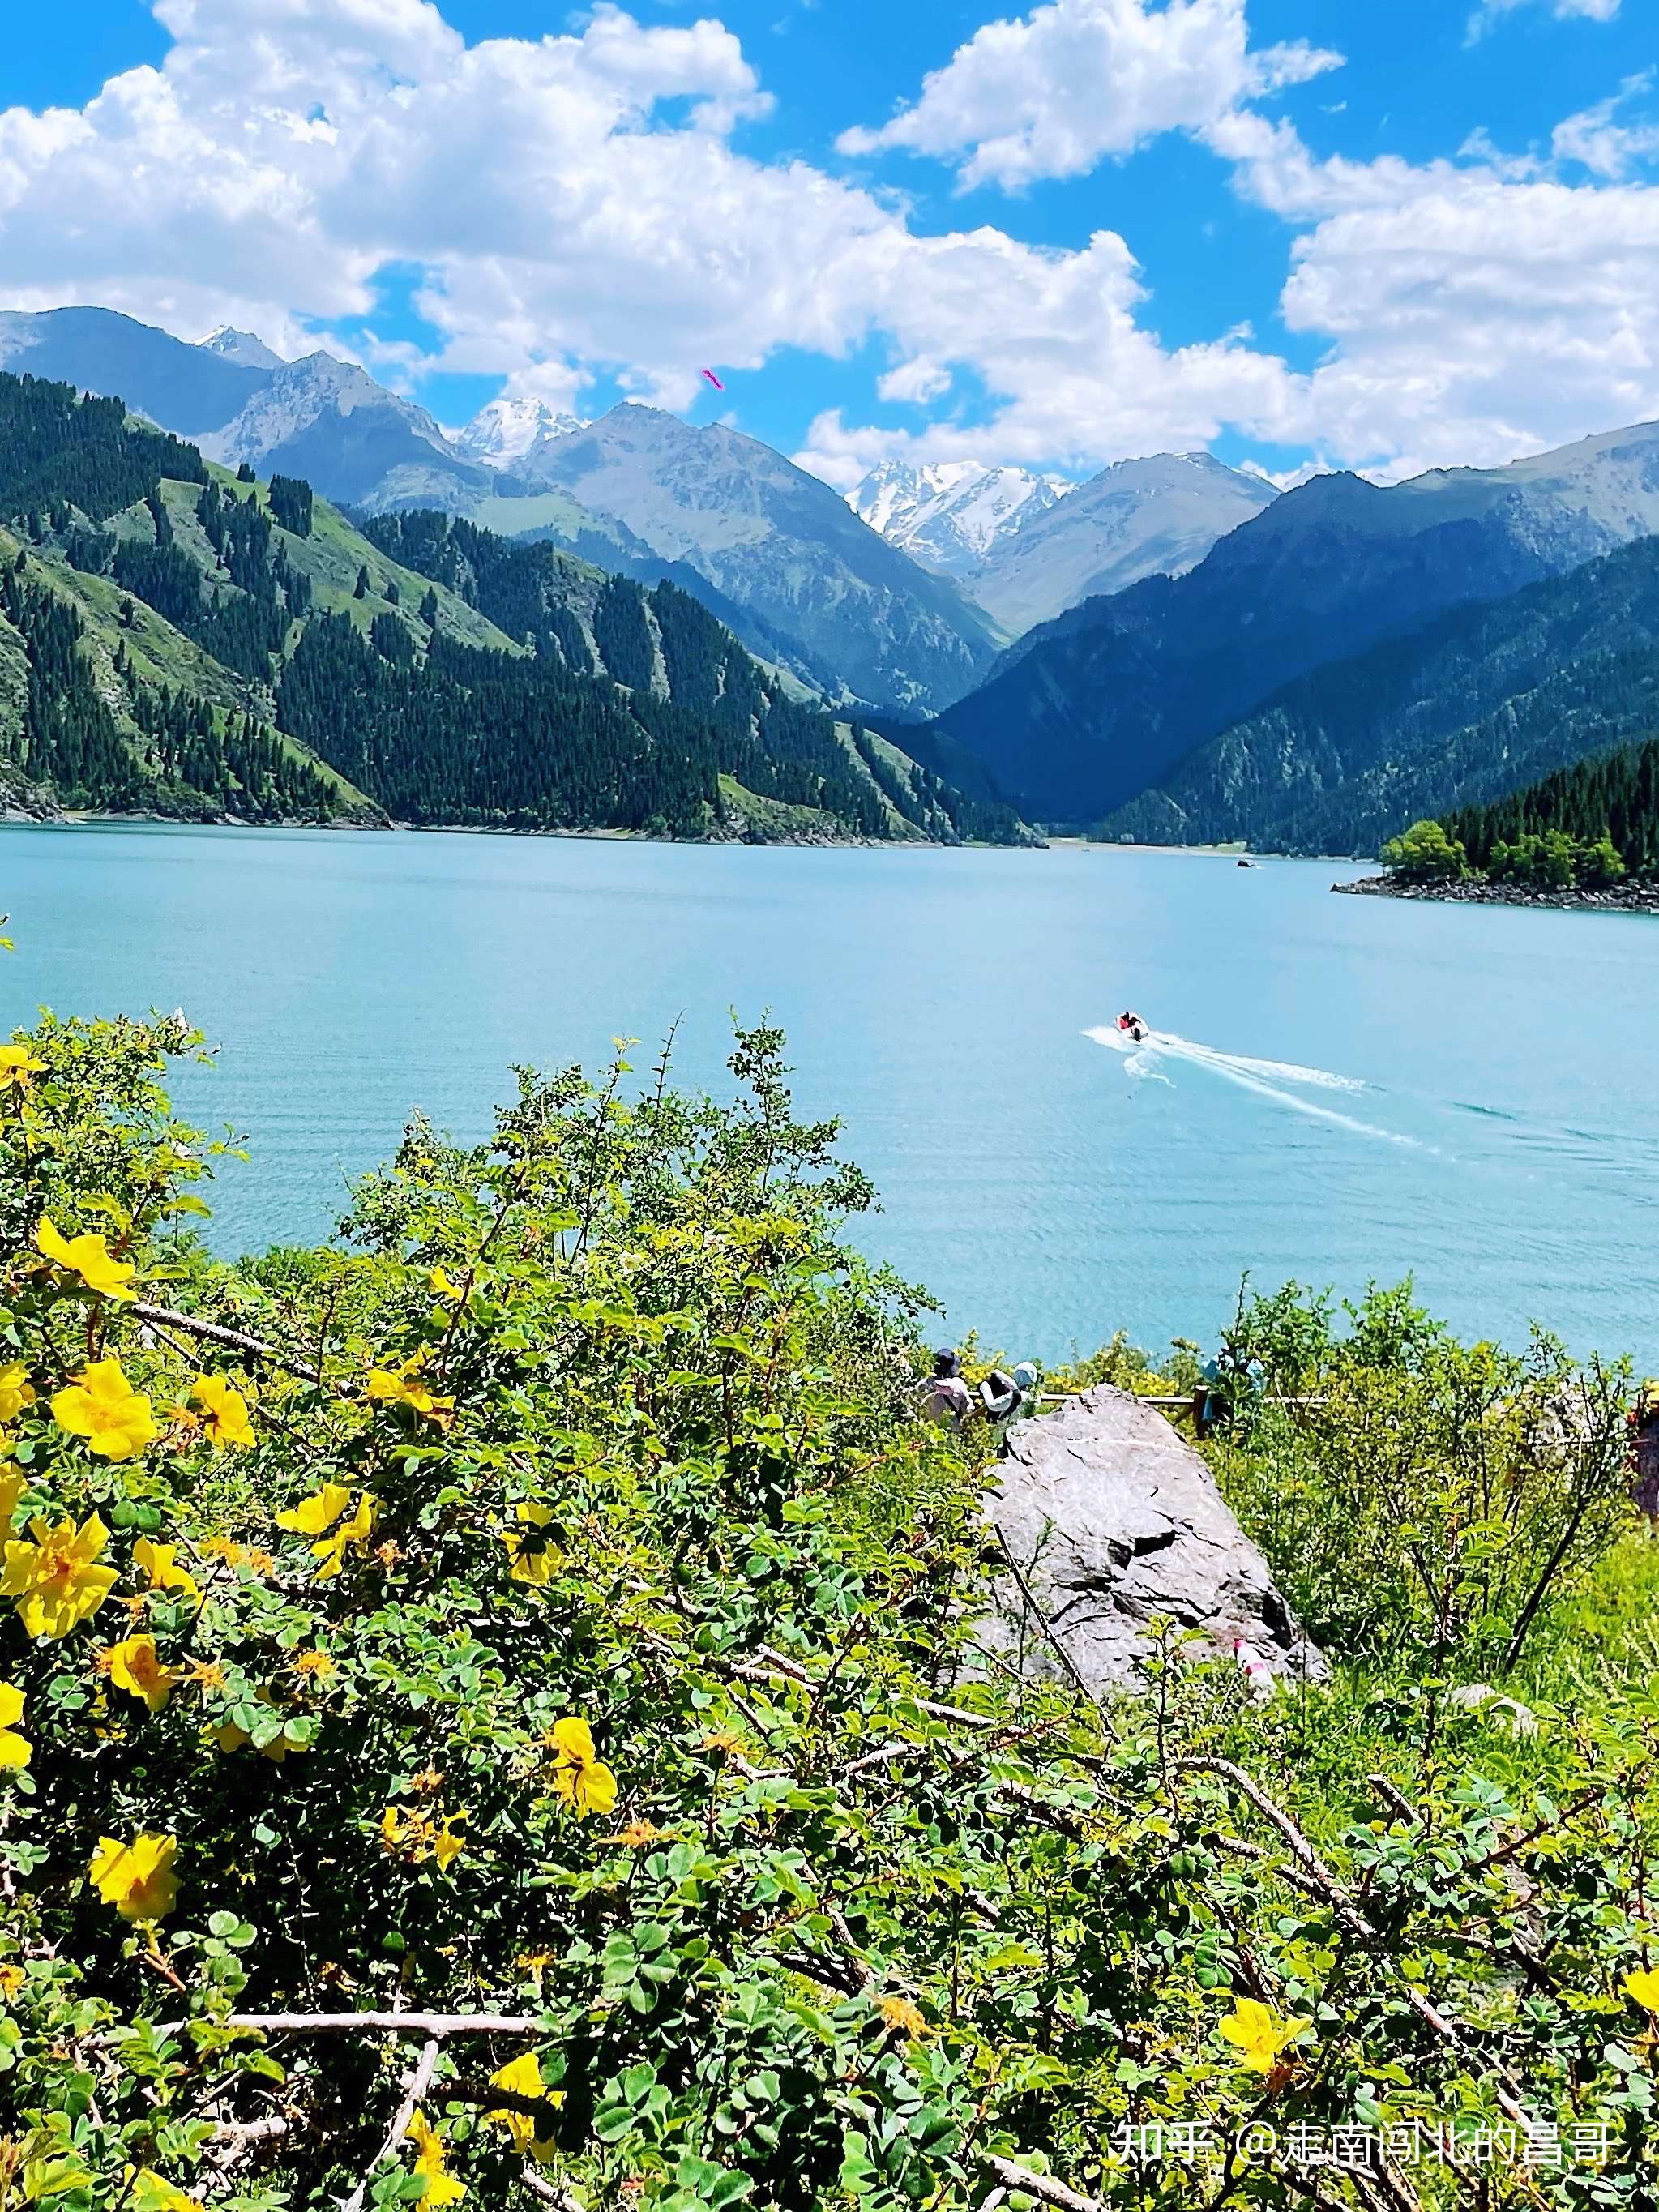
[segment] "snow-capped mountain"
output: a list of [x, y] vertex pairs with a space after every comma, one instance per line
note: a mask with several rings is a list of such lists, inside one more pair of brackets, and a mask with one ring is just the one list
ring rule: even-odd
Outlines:
[[968, 588], [1003, 626], [1018, 635], [1094, 596], [1115, 594], [1150, 574], [1180, 576], [1202, 561], [1217, 541], [1267, 507], [1278, 495], [1267, 479], [1231, 469], [1206, 452], [1160, 455], [1117, 462], [1079, 487], [1057, 508], [1038, 514], [994, 544]]
[[201, 350], [216, 355], [238, 367], [265, 372], [283, 367], [285, 359], [254, 334], [240, 331], [229, 325], [222, 325], [198, 343]]
[[650, 405], [623, 402], [576, 434], [541, 438], [513, 473], [523, 485], [565, 491], [592, 514], [614, 519], [663, 561], [679, 564], [719, 592], [740, 634], [770, 640], [758, 647], [808, 678], [884, 708], [932, 710], [958, 696], [989, 666], [997, 641], [993, 626], [957, 586], [866, 525], [830, 487], [763, 442], [719, 424], [696, 426]]
[[556, 410], [538, 397], [502, 397], [488, 404], [465, 428], [447, 434], [455, 451], [468, 459], [499, 470], [509, 470], [544, 438], [557, 438], [588, 427], [583, 420], [568, 412]]
[[878, 465], [845, 497], [860, 519], [923, 563], [971, 585], [994, 546], [1056, 504], [1072, 487], [1063, 477], [1038, 475], [1012, 465], [995, 467], [973, 461], [915, 465], [890, 460]]

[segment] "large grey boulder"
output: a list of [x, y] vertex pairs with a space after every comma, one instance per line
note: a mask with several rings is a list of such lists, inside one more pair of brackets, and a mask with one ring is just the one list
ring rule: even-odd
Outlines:
[[1005, 1618], [997, 1641], [1018, 1631], [1036, 1664], [1054, 1668], [1050, 1634], [1091, 1691], [1136, 1686], [1139, 1662], [1149, 1652], [1148, 1624], [1159, 1615], [1204, 1635], [1219, 1657], [1232, 1658], [1240, 1642], [1273, 1674], [1322, 1681], [1328, 1672], [1324, 1657], [1295, 1624], [1263, 1558], [1225, 1504], [1203, 1459], [1155, 1408], [1109, 1385], [1099, 1385], [1011, 1430], [986, 1508], [1030, 1599], [1048, 1626], [1019, 1617], [1031, 1610], [1013, 1577], [1006, 1577]]

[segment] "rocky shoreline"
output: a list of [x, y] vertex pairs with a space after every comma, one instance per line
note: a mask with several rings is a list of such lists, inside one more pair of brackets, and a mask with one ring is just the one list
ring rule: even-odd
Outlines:
[[1595, 912], [1659, 914], [1659, 882], [1626, 883], [1603, 890], [1564, 890], [1484, 881], [1413, 884], [1379, 876], [1332, 884], [1334, 892], [1448, 902], [1491, 904]]

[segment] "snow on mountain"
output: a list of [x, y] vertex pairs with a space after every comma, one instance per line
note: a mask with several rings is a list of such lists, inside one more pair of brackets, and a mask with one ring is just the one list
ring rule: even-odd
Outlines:
[[914, 465], [887, 460], [871, 471], [845, 497], [861, 520], [922, 562], [955, 578], [972, 581], [994, 545], [1056, 504], [1071, 486], [1064, 477], [1038, 475], [1014, 465], [994, 467], [973, 461]]
[[1180, 576], [1202, 561], [1217, 541], [1267, 507], [1277, 495], [1271, 482], [1231, 468], [1205, 452], [1118, 461], [1073, 490], [1064, 502], [1030, 518], [995, 543], [968, 588], [998, 621], [1017, 635], [1093, 596], [1115, 594], [1149, 574]]
[[465, 427], [447, 434], [456, 452], [465, 458], [498, 470], [509, 470], [544, 439], [561, 437], [588, 427], [583, 420], [568, 412], [558, 410], [538, 397], [502, 397], [488, 404]]
[[254, 334], [240, 331], [228, 325], [222, 325], [198, 343], [198, 349], [216, 355], [239, 367], [259, 370], [274, 370], [285, 365], [284, 359]]
[[647, 404], [621, 404], [575, 435], [541, 439], [514, 472], [522, 483], [564, 490], [591, 512], [617, 520], [664, 561], [685, 564], [737, 611], [771, 635], [769, 653], [813, 683], [840, 684], [845, 694], [887, 709], [929, 711], [961, 695], [990, 665], [997, 640], [992, 625], [953, 581], [917, 562], [853, 513], [833, 489], [763, 443], [719, 423], [697, 427]]

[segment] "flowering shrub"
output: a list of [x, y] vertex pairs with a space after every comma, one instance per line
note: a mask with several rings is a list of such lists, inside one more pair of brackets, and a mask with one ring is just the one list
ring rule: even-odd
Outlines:
[[[1146, 1698], [1106, 1710], [980, 1657], [981, 1476], [964, 1441], [912, 1418], [919, 1301], [836, 1241], [868, 1188], [833, 1157], [833, 1128], [795, 1121], [770, 1032], [739, 1035], [735, 1109], [566, 1074], [522, 1084], [488, 1144], [459, 1150], [420, 1123], [360, 1195], [340, 1246], [221, 1267], [184, 1237], [204, 1155], [159, 1088], [183, 1027], [48, 1022], [23, 1039], [0, 1101], [0, 2203], [97, 2212], [546, 2201], [575, 2208], [1015, 2204], [1621, 2205], [1652, 2203], [1651, 2099], [1659, 1979], [1652, 1875], [1656, 1701], [1639, 1687], [1544, 1723], [1531, 1746], [1433, 1731], [1407, 1703], [1345, 1767], [1345, 1692], [1299, 1691], [1257, 1713], [1235, 1678], [1164, 1650]], [[1348, 2141], [1346, 2164], [1269, 2152], [1275, 2144]]]

